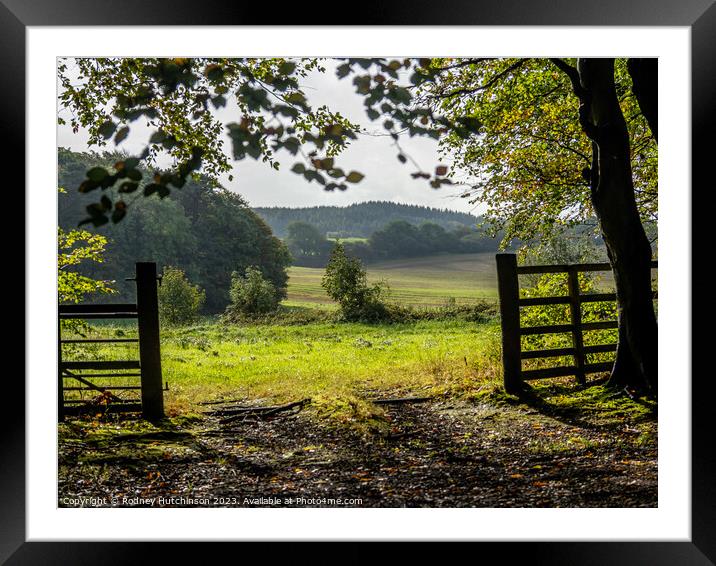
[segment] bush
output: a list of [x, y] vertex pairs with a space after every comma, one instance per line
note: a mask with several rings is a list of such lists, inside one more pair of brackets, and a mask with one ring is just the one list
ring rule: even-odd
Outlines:
[[276, 311], [280, 299], [279, 294], [272, 282], [266, 279], [257, 267], [248, 267], [243, 276], [238, 272], [233, 272], [231, 286], [229, 293], [231, 301], [226, 311], [226, 316], [230, 319], [240, 319], [244, 317], [252, 317]]
[[198, 286], [192, 285], [187, 278], [183, 270], [173, 267], [165, 267], [161, 283], [158, 289], [159, 317], [162, 323], [174, 326], [190, 324], [197, 320], [205, 299], [205, 292]]
[[389, 313], [383, 300], [384, 290], [384, 285], [378, 284], [368, 285], [366, 271], [361, 261], [356, 258], [348, 257], [342, 244], [337, 242], [333, 249], [322, 281], [322, 285], [329, 296], [339, 304], [342, 317], [348, 321], [359, 321], [376, 322], [389, 318]]
[[486, 323], [497, 318], [497, 305], [483, 301], [479, 301], [473, 304], [455, 305], [449, 303], [442, 307], [416, 307], [408, 305], [386, 304], [386, 320], [392, 323], [412, 323], [422, 321], [449, 320], [462, 320], [477, 323]]

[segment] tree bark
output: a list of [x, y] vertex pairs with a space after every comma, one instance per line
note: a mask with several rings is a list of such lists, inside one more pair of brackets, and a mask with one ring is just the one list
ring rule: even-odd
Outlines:
[[635, 199], [630, 156], [630, 142], [626, 123], [617, 98], [614, 77], [614, 59], [579, 59], [576, 69], [560, 60], [554, 60], [555, 64], [569, 76], [574, 91], [580, 101], [579, 117], [582, 128], [593, 143], [593, 163], [591, 175], [591, 200], [598, 218], [615, 279], [619, 324], [619, 335], [616, 359], [609, 382], [611, 386], [633, 388], [656, 396], [658, 391], [657, 374], [657, 323], [651, 295], [651, 247], [642, 225]]
[[646, 119], [654, 138], [658, 143], [658, 59], [654, 58], [630, 58], [627, 63], [627, 68], [632, 80], [632, 89], [641, 110]]

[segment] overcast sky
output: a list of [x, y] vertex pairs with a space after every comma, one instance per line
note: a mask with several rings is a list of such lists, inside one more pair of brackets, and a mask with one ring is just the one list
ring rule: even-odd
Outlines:
[[[280, 172], [250, 158], [234, 163], [233, 181], [228, 181], [228, 175], [222, 178], [222, 185], [244, 196], [252, 206], [285, 206], [296, 207], [320, 205], [344, 205], [372, 200], [383, 200], [445, 208], [467, 212], [477, 212], [475, 206], [460, 198], [456, 189], [445, 187], [438, 190], [432, 189], [425, 180], [415, 180], [410, 177], [413, 168], [397, 161], [398, 152], [389, 136], [360, 135], [336, 161], [346, 171], [357, 170], [366, 175], [363, 181], [355, 185], [350, 185], [347, 191], [326, 192], [316, 183], [309, 183], [290, 171], [290, 167], [297, 160], [284, 151], [278, 153], [282, 166]], [[340, 80], [335, 75], [335, 61], [327, 60], [325, 73], [314, 72], [300, 81], [312, 107], [325, 105], [356, 123], [366, 127], [370, 133], [385, 134], [380, 121], [372, 122], [365, 115], [362, 96], [355, 93], [350, 77]], [[420, 137], [411, 138], [403, 137], [400, 143], [405, 152], [415, 159], [422, 169], [430, 172], [439, 163], [436, 141]], [[58, 126], [58, 146], [67, 147], [77, 151], [87, 151], [87, 134], [83, 131], [74, 134], [69, 126]], [[142, 150], [149, 134], [147, 128], [135, 121], [130, 136], [118, 147], [136, 154]], [[239, 110], [229, 102], [226, 107], [216, 114], [224, 123], [239, 120]], [[227, 136], [225, 146], [230, 149], [231, 145]], [[113, 141], [105, 148], [112, 149]]]

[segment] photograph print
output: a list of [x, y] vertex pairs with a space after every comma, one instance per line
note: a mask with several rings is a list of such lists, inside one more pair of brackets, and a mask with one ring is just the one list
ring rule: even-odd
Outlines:
[[375, 58], [61, 57], [57, 59], [57, 234], [58, 350], [57, 385], [58, 507], [595, 508], [657, 508], [658, 306], [658, 58], [389, 57]]

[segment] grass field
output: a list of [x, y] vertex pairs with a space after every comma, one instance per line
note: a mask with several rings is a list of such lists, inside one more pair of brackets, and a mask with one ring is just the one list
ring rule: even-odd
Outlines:
[[[454, 298], [457, 304], [465, 304], [481, 299], [496, 301], [496, 276], [494, 252], [474, 254], [450, 254], [389, 261], [371, 264], [366, 267], [370, 281], [384, 280], [388, 285], [390, 301], [416, 306], [443, 306], [449, 298]], [[323, 268], [291, 267], [289, 271], [288, 296], [286, 304], [295, 306], [308, 304], [329, 306], [333, 305], [321, 286], [321, 282], [324, 272]]]
[[[409, 324], [371, 325], [352, 323], [315, 323], [307, 325], [226, 325], [214, 323], [176, 329], [162, 329], [162, 361], [163, 377], [170, 385], [165, 397], [170, 414], [195, 410], [197, 402], [224, 396], [279, 402], [311, 397], [318, 406], [340, 404], [384, 393], [444, 393], [478, 388], [495, 377], [499, 363], [499, 336], [497, 323], [491, 322], [480, 324], [459, 321], [427, 321]], [[84, 354], [73, 348], [66, 349], [63, 358], [98, 359], [137, 359], [136, 345], [100, 345], [84, 346]], [[118, 327], [106, 326], [94, 329], [92, 334], [105, 337], [130, 337], [135, 333]], [[120, 377], [111, 382], [118, 386]]]
[[344, 237], [334, 238], [330, 237], [326, 239], [333, 242], [337, 242], [339, 241], [343, 243], [367, 243], [370, 239], [363, 237]]

